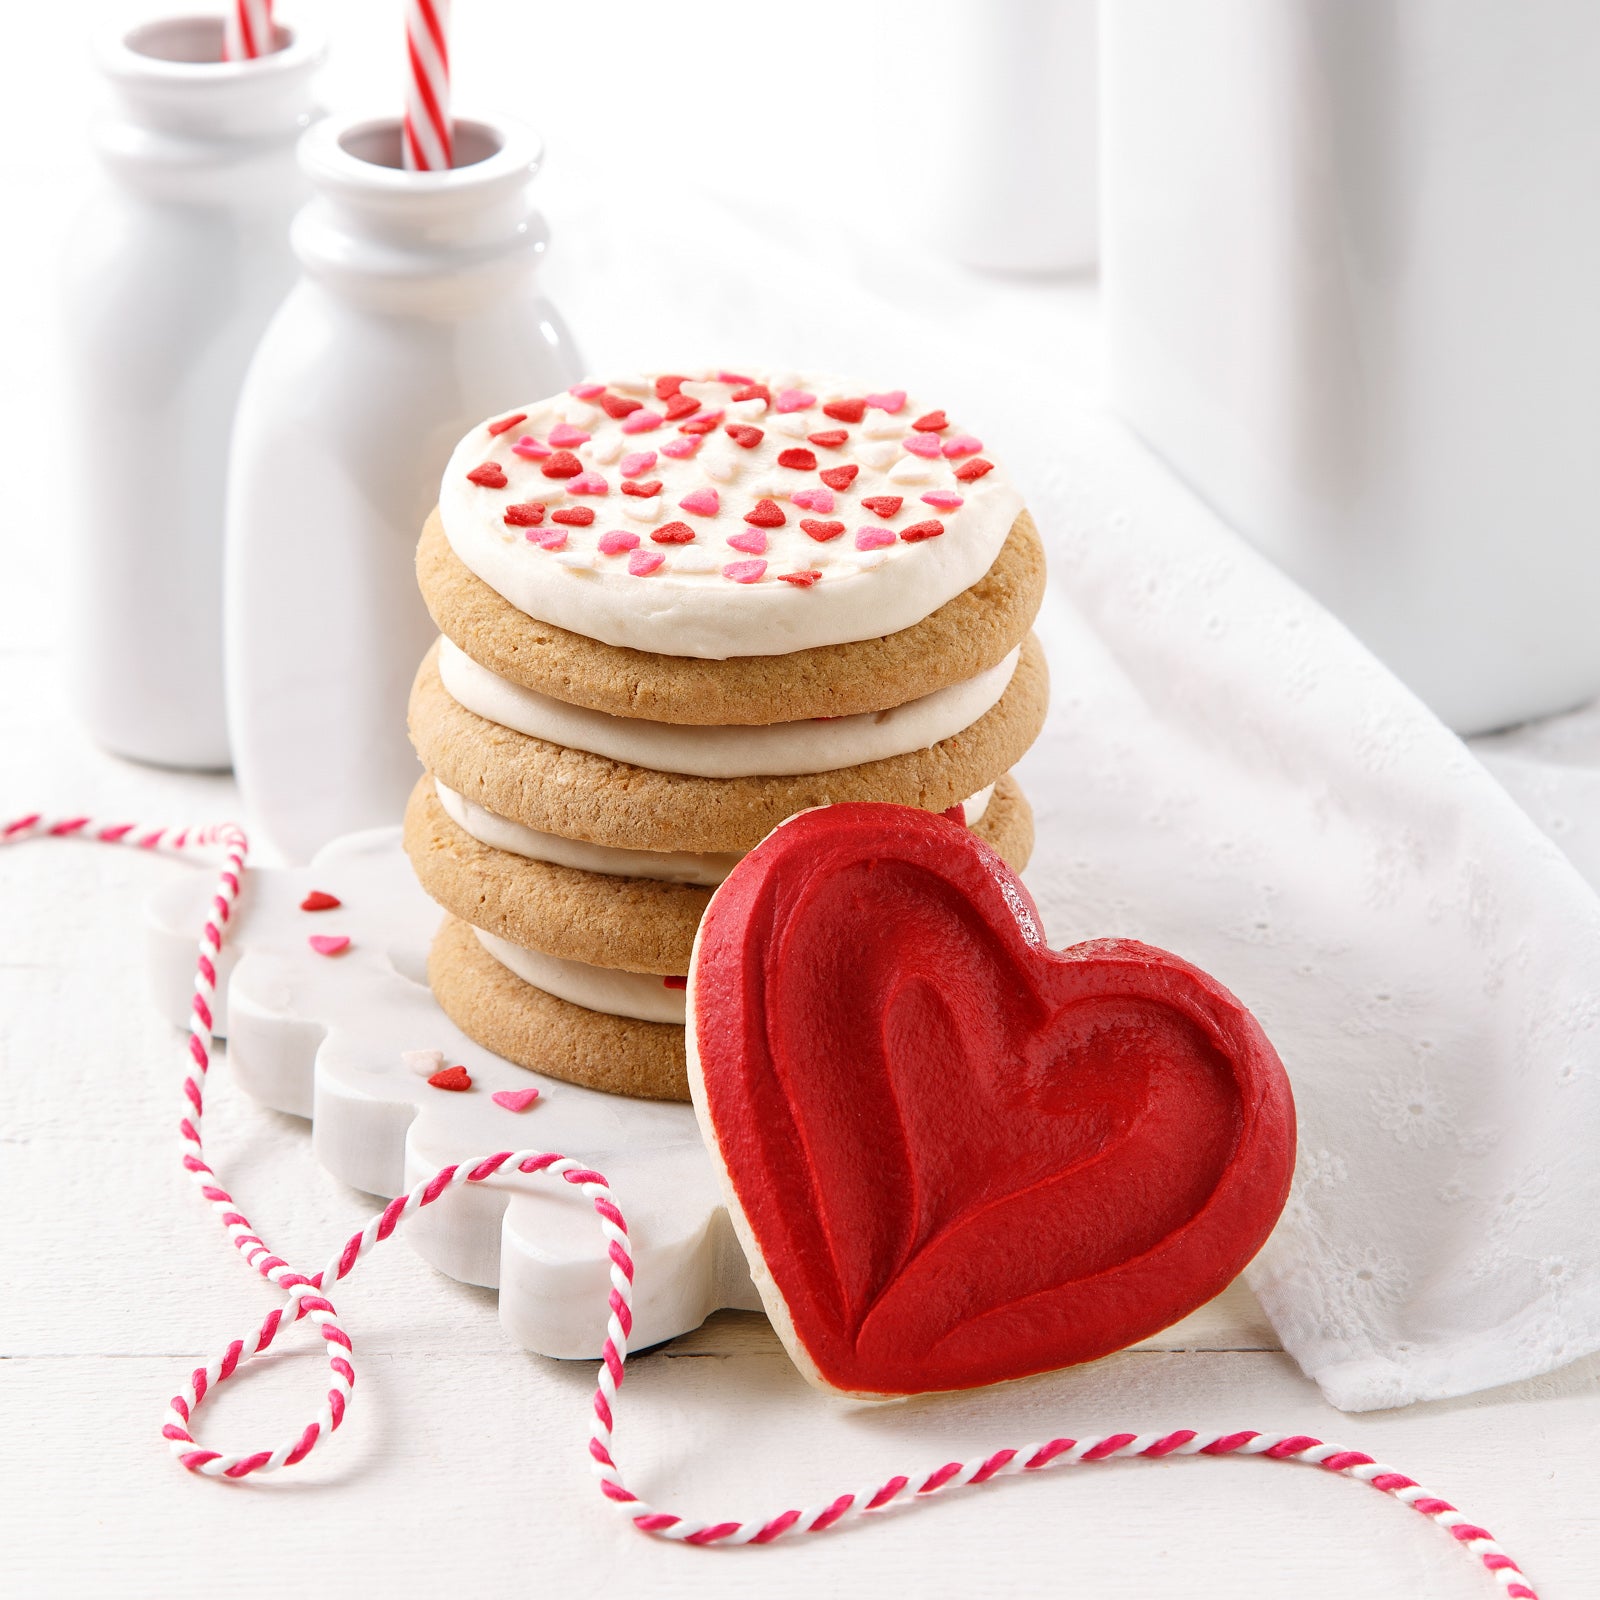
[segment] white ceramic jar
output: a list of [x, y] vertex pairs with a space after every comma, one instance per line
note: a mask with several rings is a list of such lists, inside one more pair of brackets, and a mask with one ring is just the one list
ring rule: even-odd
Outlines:
[[76, 706], [96, 741], [124, 756], [179, 767], [223, 768], [229, 759], [222, 681], [222, 560], [225, 477], [229, 435], [239, 386], [260, 334], [295, 278], [287, 228], [306, 191], [294, 157], [298, 139], [318, 113], [312, 82], [322, 51], [319, 37], [280, 28], [281, 49], [251, 62], [222, 62], [220, 16], [158, 20], [106, 38], [98, 55], [113, 101], [93, 133], [106, 180], [83, 212], [69, 243], [62, 288], [69, 417], [80, 443], [73, 452], [70, 664]]
[[293, 225], [293, 242], [304, 272], [263, 339], [241, 395], [231, 457], [226, 578], [227, 687], [235, 769], [253, 819], [284, 854], [302, 860], [339, 833], [397, 822], [419, 769], [406, 735], [406, 702], [414, 671], [435, 633], [416, 588], [413, 551], [457, 439], [484, 417], [564, 388], [580, 375], [572, 340], [534, 278], [547, 233], [529, 195], [542, 152], [537, 135], [517, 122], [456, 120], [454, 169], [428, 173], [402, 171], [398, 122], [329, 119], [306, 135], [299, 156], [316, 194]]
[[1399, 5], [1337, 0], [1121, 0], [1105, 9], [1105, 285], [1113, 403], [1228, 521], [1327, 604], [1455, 729], [1469, 734], [1569, 708], [1600, 691], [1600, 211], [1593, 198], [1600, 161], [1600, 8], [1581, 0], [1408, 0]]

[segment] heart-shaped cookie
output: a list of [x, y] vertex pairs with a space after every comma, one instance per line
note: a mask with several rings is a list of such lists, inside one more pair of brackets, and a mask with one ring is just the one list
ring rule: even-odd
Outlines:
[[688, 1063], [693, 1100], [765, 1307], [796, 1363], [819, 1386], [855, 1395], [887, 1396], [972, 1387], [1093, 1359], [1161, 1330], [1222, 1290], [1264, 1242], [1284, 1204], [1293, 1168], [1294, 1106], [1281, 1062], [1252, 1015], [1217, 982], [1173, 954], [1117, 938], [1050, 951], [1028, 893], [992, 851], [955, 822], [917, 809], [848, 803], [791, 818], [744, 859], [713, 897], [697, 936], [688, 992]]

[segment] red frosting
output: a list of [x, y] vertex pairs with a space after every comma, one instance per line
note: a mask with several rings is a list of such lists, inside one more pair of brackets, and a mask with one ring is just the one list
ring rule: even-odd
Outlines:
[[806, 813], [781, 826], [736, 867], [714, 897], [701, 925], [689, 991], [691, 1082], [702, 1126], [724, 1168], [729, 1197], [773, 1319], [799, 1365], [827, 1388], [884, 1396], [971, 1387], [1093, 1359], [1162, 1329], [1218, 1293], [1256, 1253], [1282, 1210], [1293, 1169], [1294, 1108], [1283, 1066], [1253, 1017], [1222, 985], [1174, 955], [1130, 940], [1105, 940], [1049, 951], [1028, 893], [992, 851], [956, 822], [912, 808], [849, 803]]

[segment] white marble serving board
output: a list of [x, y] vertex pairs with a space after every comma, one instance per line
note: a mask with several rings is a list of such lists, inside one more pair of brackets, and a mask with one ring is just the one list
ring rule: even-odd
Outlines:
[[[526, 1071], [471, 1042], [445, 1017], [425, 983], [426, 950], [442, 914], [416, 883], [394, 828], [337, 839], [306, 868], [249, 870], [218, 971], [217, 1033], [228, 1037], [228, 1066], [240, 1087], [264, 1105], [311, 1119], [313, 1149], [340, 1181], [389, 1198], [448, 1163], [529, 1146], [575, 1156], [606, 1174], [628, 1221], [637, 1267], [633, 1345], [641, 1348], [694, 1329], [717, 1308], [760, 1309], [690, 1107], [605, 1095]], [[589, 1206], [574, 1190], [541, 1177], [514, 1173], [452, 1192], [405, 1224], [405, 1235], [426, 1261], [458, 1280], [498, 1288], [501, 1323], [521, 1346], [555, 1358], [597, 1358], [604, 1336], [609, 1264]], [[214, 886], [209, 864], [151, 897], [146, 910], [149, 973], [157, 1004], [175, 1024], [187, 1027], [198, 938]], [[441, 1050], [447, 1065], [464, 1064], [474, 1081], [466, 1093], [436, 1089], [401, 1056], [416, 1050]], [[494, 1104], [494, 1091], [538, 1086], [542, 1098], [521, 1114]], [[318, 955], [307, 942], [312, 934], [349, 935], [352, 945], [338, 957]], [[299, 904], [313, 888], [340, 898], [335, 910], [305, 913]]]

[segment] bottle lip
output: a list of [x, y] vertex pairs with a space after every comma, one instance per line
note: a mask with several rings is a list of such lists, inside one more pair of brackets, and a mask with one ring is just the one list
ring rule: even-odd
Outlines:
[[144, 85], [189, 89], [198, 94], [234, 86], [244, 81], [256, 83], [298, 75], [321, 64], [327, 50], [323, 32], [302, 22], [275, 21], [274, 32], [279, 48], [248, 61], [222, 60], [223, 18], [219, 13], [164, 16], [104, 31], [96, 49], [101, 70], [115, 82], [137, 88]]
[[521, 188], [537, 171], [543, 159], [543, 140], [532, 127], [514, 118], [499, 115], [455, 116], [455, 146], [464, 163], [443, 171], [414, 172], [401, 167], [401, 118], [393, 115], [354, 114], [326, 118], [303, 134], [299, 148], [300, 165], [319, 191], [356, 202], [387, 201], [426, 205], [430, 198], [439, 202], [500, 187]]

